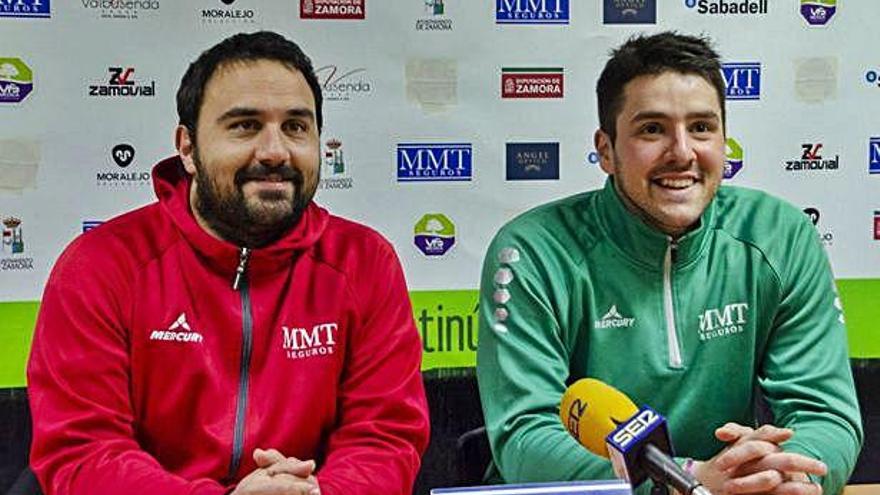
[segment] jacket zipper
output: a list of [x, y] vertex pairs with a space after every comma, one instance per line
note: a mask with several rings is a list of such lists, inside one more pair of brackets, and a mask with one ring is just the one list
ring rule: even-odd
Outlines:
[[682, 368], [682, 361], [675, 321], [675, 314], [673, 298], [672, 281], [672, 269], [675, 261], [677, 249], [677, 240], [670, 238], [664, 262], [663, 279], [664, 312], [666, 323], [669, 366], [673, 368]]
[[240, 251], [240, 258], [231, 287], [240, 293], [242, 308], [242, 343], [238, 395], [234, 425], [234, 433], [229, 471], [227, 477], [230, 482], [234, 480], [241, 463], [244, 439], [245, 419], [248, 398], [249, 378], [249, 365], [252, 349], [252, 324], [251, 304], [246, 271], [250, 250], [246, 247], [242, 247]]

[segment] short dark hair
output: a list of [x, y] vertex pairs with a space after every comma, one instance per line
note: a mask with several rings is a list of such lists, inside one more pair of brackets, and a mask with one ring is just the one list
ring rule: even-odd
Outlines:
[[716, 91], [721, 109], [722, 124], [726, 121], [725, 98], [725, 85], [721, 72], [721, 67], [718, 54], [712, 47], [711, 40], [705, 37], [696, 37], [669, 31], [648, 36], [643, 34], [634, 36], [613, 51], [600, 76], [596, 87], [600, 128], [609, 135], [613, 144], [616, 138], [616, 119], [622, 108], [624, 88], [629, 81], [644, 75], [657, 75], [669, 71], [697, 75], [708, 81]]
[[190, 65], [181, 80], [176, 99], [179, 123], [189, 129], [193, 143], [206, 85], [219, 66], [227, 63], [266, 60], [277, 61], [292, 69], [298, 70], [304, 77], [312, 92], [315, 102], [318, 131], [322, 129], [322, 91], [310, 60], [297, 44], [277, 33], [269, 31], [262, 31], [251, 33], [240, 33], [229, 37], [205, 51]]

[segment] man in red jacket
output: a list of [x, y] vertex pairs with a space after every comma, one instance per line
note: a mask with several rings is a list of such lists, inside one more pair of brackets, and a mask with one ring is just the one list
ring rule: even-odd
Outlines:
[[322, 93], [309, 60], [295, 44], [272, 32], [234, 35], [203, 53], [185, 73], [176, 99], [180, 121], [175, 137], [179, 155], [158, 163], [152, 172], [158, 202], [115, 218], [75, 240], [57, 261], [45, 289], [28, 368], [29, 391], [34, 424], [31, 464], [47, 494], [409, 494], [428, 438], [428, 417], [420, 370], [420, 344], [400, 264], [389, 242], [367, 227], [335, 217], [312, 202], [319, 178]]

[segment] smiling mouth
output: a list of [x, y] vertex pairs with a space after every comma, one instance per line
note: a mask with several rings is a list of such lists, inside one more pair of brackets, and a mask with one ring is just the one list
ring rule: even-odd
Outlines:
[[653, 179], [652, 182], [656, 185], [663, 187], [663, 188], [679, 190], [686, 189], [698, 183], [698, 179], [691, 177], [686, 178], [661, 178]]

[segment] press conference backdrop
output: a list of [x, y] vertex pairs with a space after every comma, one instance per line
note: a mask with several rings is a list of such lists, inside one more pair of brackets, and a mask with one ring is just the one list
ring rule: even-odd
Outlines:
[[183, 71], [201, 51], [233, 32], [273, 29], [299, 42], [313, 60], [325, 94], [322, 179], [316, 200], [334, 213], [366, 223], [383, 233], [395, 246], [405, 268], [425, 352], [424, 368], [472, 366], [476, 344], [476, 304], [481, 260], [491, 237], [504, 222], [535, 205], [604, 184], [591, 141], [597, 123], [594, 84], [611, 48], [636, 32], [672, 29], [711, 35], [724, 59], [728, 98], [728, 160], [725, 183], [767, 190], [806, 210], [829, 254], [845, 310], [852, 357], [880, 357], [880, 303], [880, 55], [880, 1], [736, 0], [0, 0], [0, 263], [0, 387], [23, 387], [25, 362], [43, 286], [53, 263], [70, 240], [117, 214], [153, 201], [150, 165], [173, 153], [172, 134], [176, 121], [174, 95]]

